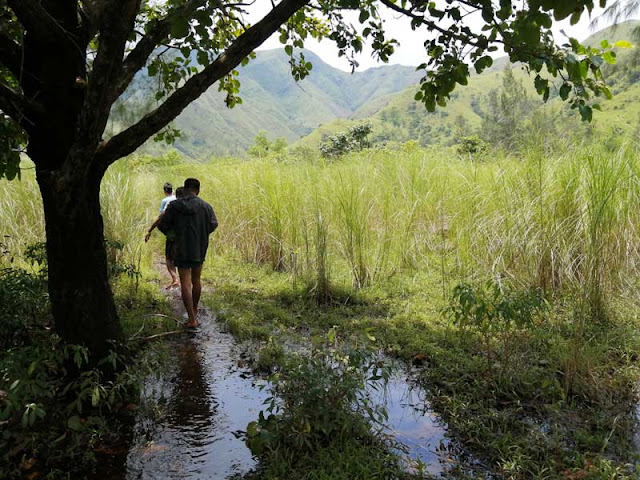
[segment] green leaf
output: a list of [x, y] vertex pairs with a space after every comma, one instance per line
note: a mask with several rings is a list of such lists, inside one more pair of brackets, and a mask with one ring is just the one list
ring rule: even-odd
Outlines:
[[591, 122], [593, 113], [591, 107], [586, 105], [581, 104], [578, 108], [582, 119], [584, 121]]
[[615, 64], [616, 62], [616, 56], [615, 52], [611, 51], [606, 51], [603, 55], [603, 59], [609, 64]]
[[178, 17], [171, 23], [171, 36], [176, 39], [183, 38], [187, 36], [189, 32], [189, 23], [187, 18], [183, 17]]
[[285, 48], [285, 53], [289, 56], [291, 56], [293, 53], [293, 46], [291, 45], [286, 45]]
[[614, 42], [614, 47], [617, 48], [633, 48], [633, 44], [627, 41], [622, 40]]
[[79, 416], [71, 416], [67, 421], [67, 427], [72, 430], [77, 431], [81, 430], [83, 426]]
[[256, 421], [251, 421], [247, 426], [247, 435], [250, 437], [255, 437], [258, 433], [258, 425]]
[[547, 79], [544, 79], [539, 75], [535, 77], [534, 83], [536, 90], [538, 94], [542, 94], [548, 90], [548, 83], [549, 83]]

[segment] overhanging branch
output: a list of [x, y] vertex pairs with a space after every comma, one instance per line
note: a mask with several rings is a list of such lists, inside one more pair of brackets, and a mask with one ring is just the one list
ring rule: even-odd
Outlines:
[[140, 0], [128, 0], [119, 2], [119, 9], [112, 8], [108, 11], [103, 11], [98, 27], [99, 33], [98, 51], [91, 70], [78, 126], [78, 133], [74, 148], [95, 150], [106, 124], [112, 104], [116, 100], [115, 85], [121, 73], [122, 61], [128, 36], [134, 25], [135, 19], [140, 7]]
[[426, 26], [429, 30], [436, 31], [451, 39], [457, 40], [467, 45], [472, 45], [478, 47], [483, 47], [486, 45], [481, 45], [478, 41], [473, 39], [473, 38], [458, 34], [448, 29], [438, 26], [436, 22], [428, 19], [424, 15], [419, 15], [410, 10], [401, 7], [388, 0], [380, 0], [382, 4], [395, 11], [396, 12], [420, 22], [422, 24]]
[[182, 6], [168, 13], [166, 17], [162, 19], [155, 20], [148, 32], [136, 45], [128, 55], [123, 63], [122, 72], [116, 88], [116, 98], [120, 96], [126, 89], [133, 79], [136, 73], [142, 69], [155, 49], [161, 42], [167, 38], [170, 32], [172, 21], [179, 16], [189, 16], [199, 8], [206, 4], [208, 0], [191, 0]]
[[6, 68], [17, 78], [19, 79], [22, 61], [21, 49], [20, 45], [3, 33], [0, 33], [0, 64]]
[[0, 83], [0, 111], [9, 116], [26, 130], [36, 122], [34, 116], [38, 113], [39, 107], [26, 99], [22, 94], [7, 86]]
[[117, 159], [132, 153], [148, 139], [163, 128], [178, 116], [182, 110], [203, 93], [214, 83], [229, 73], [248, 55], [266, 40], [289, 18], [297, 11], [305, 6], [311, 0], [284, 0], [259, 22], [247, 30], [241, 35], [213, 62], [202, 71], [192, 77], [181, 87], [172, 94], [165, 102], [134, 125], [102, 144], [96, 155], [98, 163], [105, 169]]

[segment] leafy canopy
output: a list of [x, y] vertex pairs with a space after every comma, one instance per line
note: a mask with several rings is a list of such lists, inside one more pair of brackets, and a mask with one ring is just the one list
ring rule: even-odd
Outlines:
[[[80, 48], [86, 59], [86, 70], [74, 73], [77, 86], [86, 86], [87, 98], [96, 90], [107, 94], [89, 99], [106, 104], [105, 116], [139, 71], [145, 70], [155, 81], [156, 108], [98, 150], [107, 164], [133, 151], [147, 139], [163, 131], [178, 114], [214, 82], [226, 95], [226, 103], [230, 108], [241, 102], [237, 67], [250, 61], [254, 49], [276, 31], [290, 59], [291, 73], [297, 81], [311, 74], [312, 65], [300, 51], [308, 39], [328, 40], [336, 44], [339, 56], [345, 56], [354, 68], [365, 44], [371, 44], [374, 57], [384, 62], [393, 54], [397, 41], [387, 35], [382, 17], [390, 11], [411, 18], [411, 29], [425, 29], [432, 33], [424, 45], [424, 62], [417, 68], [425, 72], [415, 97], [431, 112], [438, 106], [444, 107], [457, 85], [466, 85], [472, 70], [479, 73], [493, 65], [492, 56], [502, 50], [512, 62], [521, 62], [532, 73], [537, 91], [546, 100], [553, 88], [578, 111], [584, 120], [591, 120], [596, 97], [612, 97], [600, 71], [602, 64], [615, 62], [614, 48], [631, 46], [626, 42], [609, 43], [605, 41], [598, 47], [585, 47], [573, 38], [557, 46], [550, 29], [554, 21], [570, 18], [572, 24], [594, 9], [594, 0], [530, 0], [526, 2], [479, 0], [414, 1], [401, 0], [285, 0], [275, 3], [265, 18], [252, 27], [246, 20], [255, 4], [236, 0], [83, 0], [60, 2], [53, 0], [0, 0], [0, 147], [0, 177], [13, 178], [19, 171], [19, 149], [28, 139], [33, 128], [26, 110], [39, 111], [39, 98], [23, 82], [34, 74], [24, 70], [19, 60], [26, 34], [60, 35], [59, 26], [79, 18], [73, 48]], [[118, 73], [105, 81], [91, 74], [104, 67], [104, 58], [110, 59], [109, 68]], [[125, 52], [119, 54], [116, 48], [120, 29]], [[158, 137], [170, 141], [176, 134], [169, 130]], [[475, 17], [483, 19], [480, 26], [466, 20]], [[69, 7], [77, 10], [77, 17], [68, 17]], [[90, 125], [106, 125], [106, 118]], [[606, 0], [599, 0], [599, 6], [606, 7]]]

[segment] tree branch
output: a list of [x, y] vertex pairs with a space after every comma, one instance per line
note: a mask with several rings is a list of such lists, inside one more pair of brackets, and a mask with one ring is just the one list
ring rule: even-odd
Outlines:
[[0, 63], [12, 73], [17, 78], [19, 78], [22, 63], [21, 46], [5, 34], [0, 32]]
[[480, 47], [485, 47], [481, 44], [469, 37], [457, 34], [445, 28], [438, 26], [436, 22], [428, 19], [424, 15], [419, 15], [409, 10], [402, 8], [388, 0], [380, 0], [382, 4], [395, 11], [401, 14], [419, 21], [426, 26], [430, 30], [434, 30], [439, 32], [449, 38], [457, 40], [465, 44]]
[[140, 7], [140, 0], [120, 1], [117, 9], [113, 6], [107, 11], [103, 10], [99, 20], [99, 46], [88, 81], [82, 109], [80, 114], [76, 140], [74, 144], [74, 150], [87, 148], [94, 151], [100, 140], [106, 124], [112, 104], [116, 100], [115, 85], [120, 76], [125, 48], [129, 33], [133, 30], [136, 17]]
[[41, 110], [39, 106], [27, 100], [22, 94], [7, 86], [0, 83], [0, 111], [9, 116], [26, 130], [35, 123], [35, 115]]
[[78, 11], [80, 15], [82, 25], [86, 33], [88, 38], [93, 38], [99, 30], [102, 23], [103, 16], [110, 10], [115, 10], [119, 8], [118, 4], [109, 0], [82, 0], [78, 6]]
[[155, 48], [165, 39], [169, 36], [171, 25], [176, 16], [189, 16], [199, 8], [206, 4], [207, 0], [191, 0], [182, 6], [169, 13], [162, 19], [155, 20], [147, 34], [141, 39], [127, 56], [123, 64], [122, 73], [116, 89], [116, 97], [119, 97], [126, 89], [134, 78], [135, 74], [143, 68]]
[[267, 39], [289, 18], [297, 11], [305, 6], [311, 0], [284, 0], [268, 13], [264, 18], [241, 35], [213, 62], [202, 71], [189, 79], [182, 87], [177, 90], [159, 107], [144, 117], [140, 121], [101, 145], [96, 154], [99, 164], [105, 169], [116, 160], [133, 152], [149, 138], [159, 131], [178, 116], [182, 110], [203, 93], [214, 83], [232, 71], [242, 60]]

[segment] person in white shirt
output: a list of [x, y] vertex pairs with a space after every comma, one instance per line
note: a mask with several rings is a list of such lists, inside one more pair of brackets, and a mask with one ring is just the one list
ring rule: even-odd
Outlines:
[[[165, 257], [167, 269], [171, 277], [171, 282], [164, 288], [168, 290], [180, 286], [176, 269], [174, 256], [174, 239], [167, 237], [165, 247]], [[173, 189], [171, 183], [165, 183], [163, 188], [165, 196], [160, 203], [159, 215], [149, 229], [144, 239], [147, 243], [152, 232], [157, 226], [167, 207], [176, 197], [173, 193]]]

